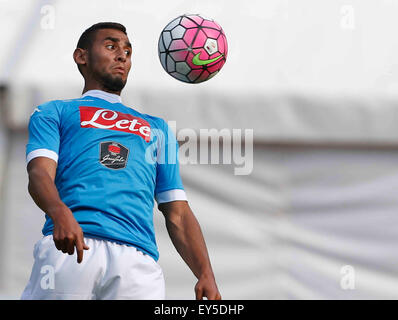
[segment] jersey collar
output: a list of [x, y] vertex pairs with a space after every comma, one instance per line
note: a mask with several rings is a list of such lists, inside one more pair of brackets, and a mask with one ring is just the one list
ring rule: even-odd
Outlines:
[[82, 95], [82, 98], [88, 96], [99, 98], [107, 101], [111, 103], [122, 103], [121, 97], [120, 96], [116, 94], [112, 94], [101, 90], [89, 90]]

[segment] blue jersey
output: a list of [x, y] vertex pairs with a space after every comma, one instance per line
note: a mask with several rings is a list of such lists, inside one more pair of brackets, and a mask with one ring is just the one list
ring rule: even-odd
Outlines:
[[[153, 223], [154, 197], [158, 203], [179, 200], [186, 200], [184, 189], [179, 173], [178, 156], [178, 146], [175, 136], [163, 119], [140, 113], [122, 104], [117, 96], [97, 90], [91, 90], [79, 99], [50, 101], [37, 107], [31, 117], [29, 124], [29, 139], [26, 150], [27, 162], [36, 157], [45, 156], [57, 162], [55, 183], [62, 201], [67, 205], [82, 228], [84, 236], [102, 239], [133, 246], [158, 260], [158, 255]], [[42, 231], [44, 235], [51, 234], [54, 226], [52, 221], [46, 214], [46, 221]]]

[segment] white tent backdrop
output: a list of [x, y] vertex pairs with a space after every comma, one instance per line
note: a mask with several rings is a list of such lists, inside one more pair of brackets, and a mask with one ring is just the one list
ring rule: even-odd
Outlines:
[[[71, 57], [78, 38], [84, 29], [99, 21], [118, 21], [126, 25], [133, 44], [133, 69], [122, 97], [125, 104], [143, 112], [159, 116], [176, 123], [177, 134], [188, 128], [198, 133], [200, 129], [254, 129], [253, 171], [247, 175], [234, 175], [237, 164], [181, 164], [181, 173], [190, 203], [202, 227], [220, 290], [225, 299], [394, 299], [398, 298], [397, 238], [398, 136], [397, 56], [398, 40], [386, 36], [397, 27], [398, 2], [392, 1], [318, 1], [314, 0], [286, 1], [147, 1], [17, 1], [0, 0], [0, 11], [4, 15], [0, 21], [7, 46], [0, 51], [0, 80], [8, 86], [11, 135], [7, 136], [4, 128], [0, 127], [0, 168], [4, 173], [0, 182], [2, 192], [0, 210], [0, 299], [18, 299], [28, 279], [33, 261], [32, 252], [34, 243], [40, 238], [44, 216], [28, 195], [25, 159], [26, 125], [34, 106], [47, 100], [72, 98], [80, 96], [83, 82]], [[209, 82], [198, 85], [187, 85], [174, 80], [163, 71], [157, 57], [156, 47], [160, 30], [174, 17], [187, 12], [203, 13], [219, 22], [226, 32], [230, 50], [225, 68]], [[155, 208], [154, 215], [161, 264], [165, 273], [168, 299], [193, 299], [195, 279], [170, 242], [160, 213]]]
[[[392, 143], [396, 134], [392, 129], [389, 137], [384, 126], [378, 126], [378, 121], [394, 116], [389, 103], [380, 99], [381, 106], [376, 118], [366, 102], [371, 100], [347, 100], [346, 106], [355, 120], [361, 114], [356, 126], [346, 127], [343, 121], [345, 110], [326, 108], [331, 103], [329, 98], [323, 99], [317, 98], [315, 104], [305, 103], [306, 107], [288, 117], [292, 127], [298, 127], [296, 140], [287, 144], [273, 144], [260, 136], [264, 129], [260, 122], [253, 127], [258, 134], [253, 154], [253, 170], [250, 175], [234, 175], [235, 164], [196, 164], [181, 165], [181, 172], [191, 205], [203, 228], [213, 265], [223, 296], [228, 299], [252, 299], [317, 298], [321, 299], [372, 298], [395, 298], [398, 293], [397, 267], [394, 260], [398, 237], [395, 231], [397, 201], [398, 173], [397, 165], [398, 150]], [[7, 168], [2, 236], [6, 244], [2, 250], [2, 281], [3, 297], [17, 298], [28, 278], [32, 262], [33, 243], [39, 239], [44, 218], [27, 193], [27, 180], [24, 157], [26, 133], [13, 133], [7, 160], [11, 161]], [[165, 273], [169, 299], [193, 299], [194, 278], [173, 247], [169, 239], [160, 213], [155, 209], [155, 223], [160, 254], [160, 261]], [[218, 113], [202, 107], [200, 99], [194, 99], [190, 111], [175, 119], [179, 123], [191, 125], [191, 116], [202, 114], [210, 128], [234, 128], [233, 119], [215, 125], [220, 120]], [[145, 106], [162, 106], [159, 112], [174, 116], [175, 99], [173, 92], [162, 105], [156, 96], [143, 93], [135, 98]], [[246, 99], [247, 111], [239, 115], [243, 125], [258, 116], [255, 106], [267, 109], [268, 104], [279, 105], [278, 98], [268, 102], [257, 97], [252, 100]], [[349, 290], [340, 284], [344, 276], [341, 272], [345, 266], [351, 266], [355, 272], [355, 288]], [[217, 101], [214, 109], [227, 105], [235, 111], [234, 102], [213, 95], [212, 101]], [[266, 121], [282, 128], [285, 124], [278, 117], [278, 112], [270, 113]], [[334, 124], [334, 129], [314, 130], [314, 123], [321, 125], [323, 120]], [[281, 135], [279, 141], [291, 141], [295, 136]], [[322, 105], [329, 116], [315, 112]], [[312, 131], [314, 139], [299, 135]], [[301, 107], [290, 101], [289, 108], [293, 109]], [[343, 143], [356, 143], [358, 147], [352, 148]], [[316, 146], [305, 146], [304, 142], [309, 143], [316, 141]], [[343, 133], [344, 140], [339, 141], [339, 134]], [[324, 141], [337, 143], [341, 146], [329, 144]], [[235, 98], [235, 105], [241, 102]]]

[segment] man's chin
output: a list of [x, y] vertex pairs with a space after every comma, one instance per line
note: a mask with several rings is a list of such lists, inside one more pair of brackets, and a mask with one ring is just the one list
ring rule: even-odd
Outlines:
[[125, 86], [127, 82], [127, 80], [125, 81], [120, 77], [113, 77], [109, 75], [102, 77], [102, 80], [104, 88], [110, 91], [115, 92], [120, 92]]

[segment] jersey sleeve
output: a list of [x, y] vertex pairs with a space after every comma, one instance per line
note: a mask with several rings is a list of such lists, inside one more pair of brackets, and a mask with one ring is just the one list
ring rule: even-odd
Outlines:
[[26, 149], [26, 163], [37, 157], [46, 157], [52, 159], [57, 162], [58, 160], [60, 137], [60, 119], [58, 110], [56, 104], [53, 102], [48, 102], [35, 108], [30, 118], [28, 129], [29, 137]]
[[173, 132], [167, 124], [167, 123], [162, 120], [163, 124], [163, 128], [160, 140], [157, 158], [156, 187], [155, 185], [155, 198], [158, 204], [168, 202], [179, 200], [187, 200], [186, 194], [183, 185], [179, 170], [178, 153], [178, 148], [179, 146], [176, 138]]

